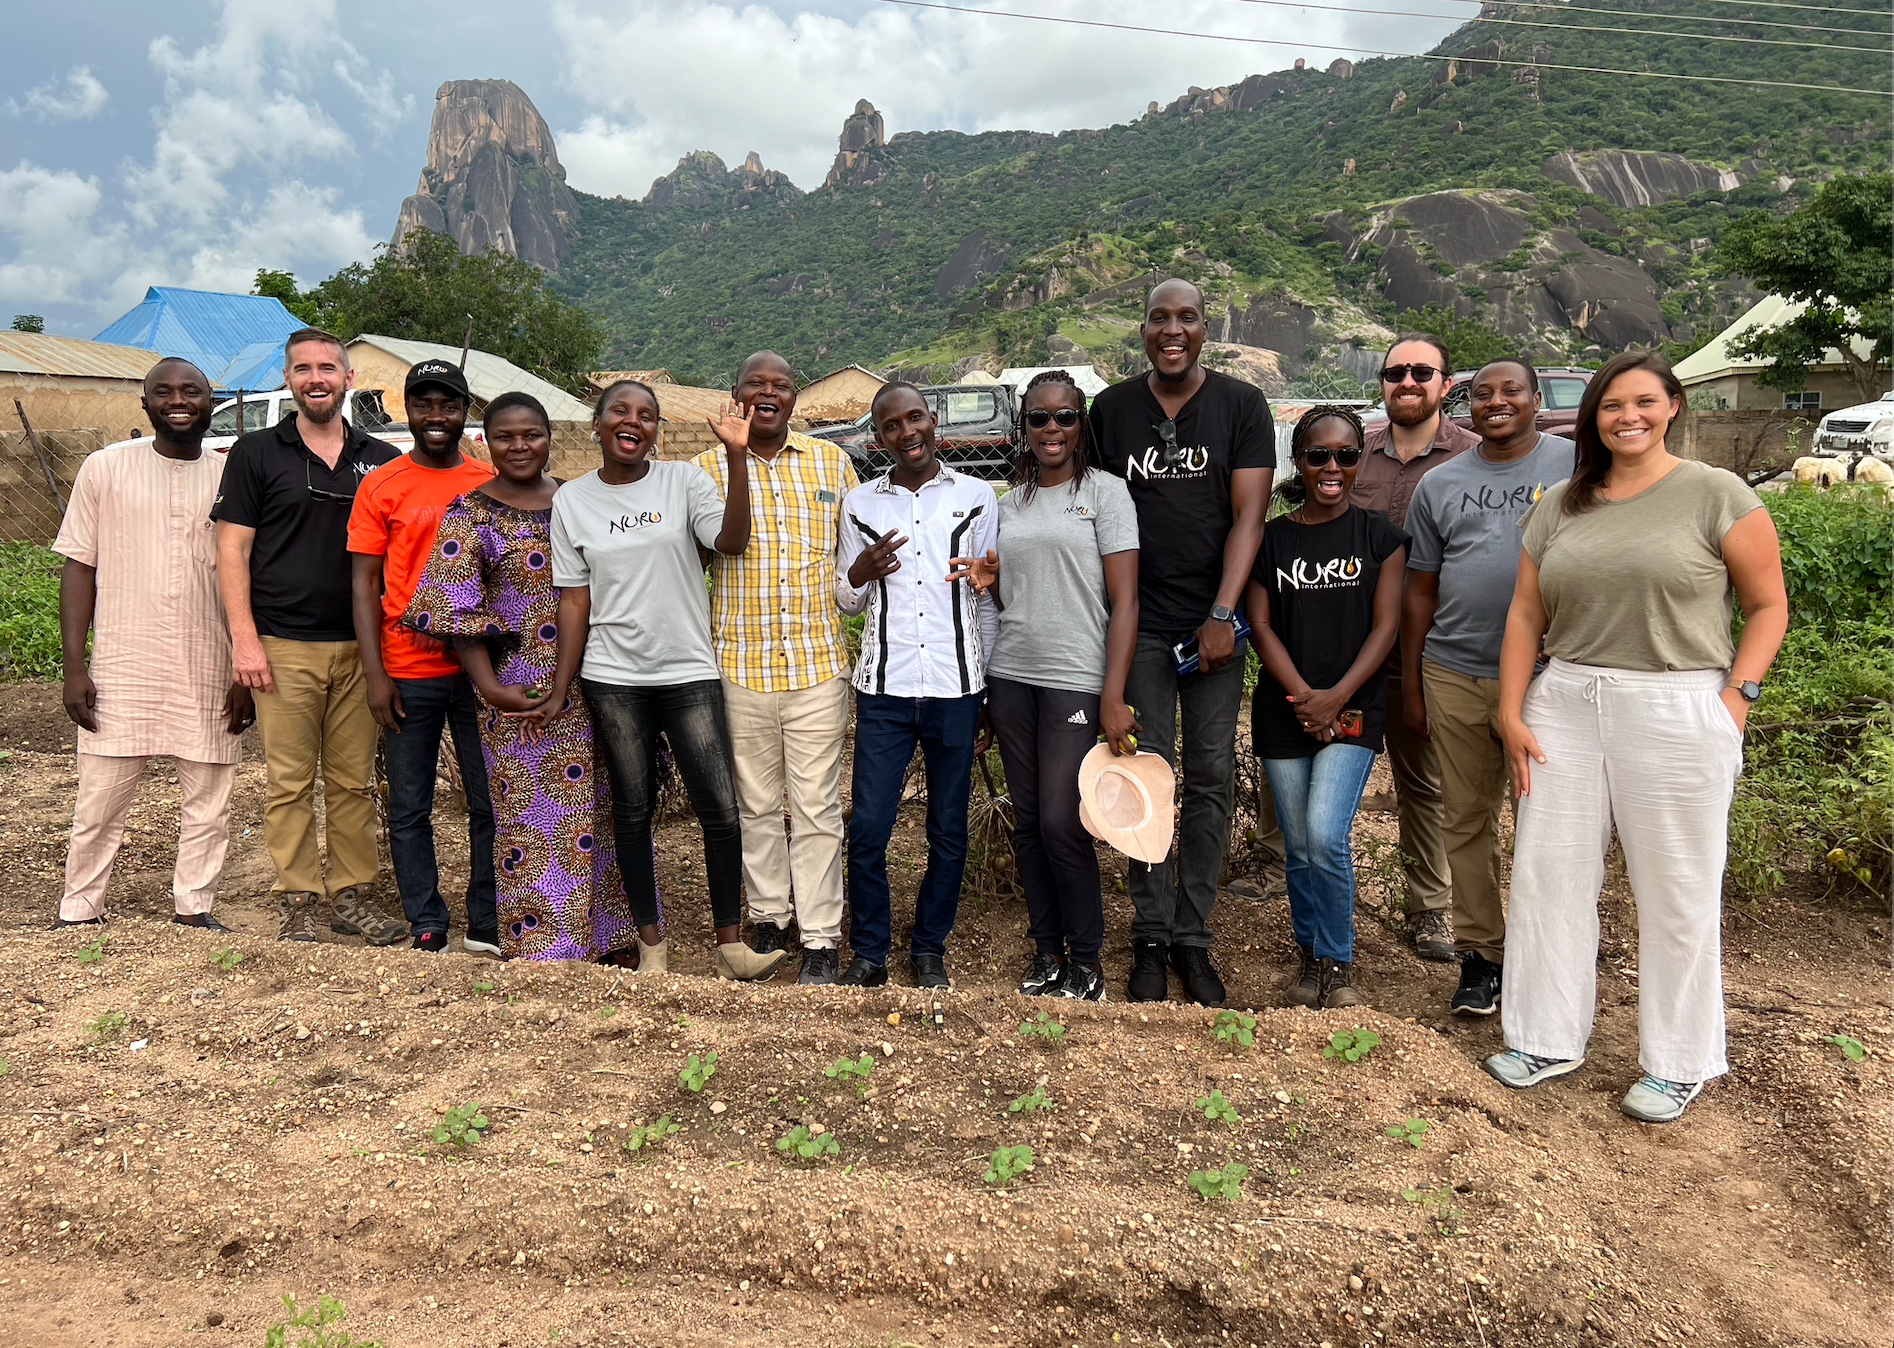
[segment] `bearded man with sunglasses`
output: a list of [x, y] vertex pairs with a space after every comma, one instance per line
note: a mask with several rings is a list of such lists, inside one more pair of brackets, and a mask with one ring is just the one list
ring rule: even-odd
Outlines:
[[[1234, 621], [1262, 536], [1276, 459], [1273, 418], [1260, 390], [1198, 364], [1208, 328], [1202, 294], [1194, 284], [1173, 277], [1149, 291], [1141, 332], [1151, 370], [1099, 393], [1090, 410], [1102, 468], [1126, 480], [1138, 517], [1140, 627], [1125, 694], [1141, 724], [1140, 743], [1171, 760], [1182, 718], [1182, 809], [1173, 857], [1159, 864], [1130, 863], [1130, 887], [1135, 909], [1129, 1000], [1158, 1001], [1169, 995], [1167, 965], [1178, 972], [1192, 1001], [1222, 1006], [1226, 990], [1208, 955], [1213, 937], [1207, 922], [1215, 903], [1230, 826], [1236, 727], [1243, 696], [1244, 660], [1236, 642]], [[1183, 673], [1176, 650], [1194, 645], [1196, 666]]]
[[[1395, 340], [1382, 364], [1381, 389], [1389, 417], [1367, 428], [1364, 454], [1351, 496], [1356, 506], [1385, 513], [1396, 529], [1404, 529], [1408, 507], [1423, 476], [1480, 443], [1480, 436], [1455, 424], [1441, 412], [1442, 403], [1453, 383], [1453, 368], [1447, 344], [1432, 334], [1407, 333]], [[1387, 718], [1386, 748], [1395, 788], [1410, 935], [1421, 958], [1444, 962], [1458, 959], [1451, 917], [1453, 901], [1444, 836], [1444, 810], [1440, 772], [1433, 744], [1412, 732], [1399, 714]], [[1401, 647], [1398, 641], [1386, 665], [1388, 706], [1402, 708]]]
[[[277, 424], [244, 436], [232, 446], [211, 518], [216, 521], [218, 576], [231, 636], [235, 680], [253, 691], [266, 768], [265, 841], [276, 869], [280, 940], [316, 941], [323, 895], [332, 895], [331, 930], [380, 946], [406, 938], [409, 924], [386, 914], [370, 896], [378, 870], [373, 774], [377, 733], [355, 631], [347, 531], [356, 489], [371, 470], [398, 457], [397, 450], [354, 427], [340, 415], [345, 394], [354, 382], [346, 349], [338, 338], [318, 328], [303, 328], [286, 338], [284, 377], [298, 411]], [[318, 857], [313, 795], [318, 766], [325, 786], [327, 874]]]

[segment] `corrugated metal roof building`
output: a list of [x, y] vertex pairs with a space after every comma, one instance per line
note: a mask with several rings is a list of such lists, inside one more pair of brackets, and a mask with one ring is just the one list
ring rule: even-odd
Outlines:
[[305, 324], [274, 297], [230, 294], [156, 286], [149, 288], [143, 302], [102, 331], [95, 340], [151, 349], [162, 354], [182, 356], [198, 364], [221, 390], [269, 390], [282, 386], [283, 340]]
[[[407, 419], [401, 390], [409, 367], [424, 360], [436, 359], [459, 365], [462, 351], [458, 346], [364, 334], [347, 344], [358, 387], [375, 387], [385, 389], [384, 406], [397, 421]], [[498, 356], [476, 349], [469, 352], [464, 370], [478, 410], [503, 392], [516, 391], [530, 394], [542, 402], [553, 421], [590, 421], [592, 408], [560, 388]]]
[[148, 424], [141, 405], [143, 379], [160, 354], [134, 346], [114, 345], [46, 335], [0, 331], [0, 426], [9, 431], [20, 430], [13, 402], [18, 400], [37, 431], [100, 429], [112, 439], [147, 433]]

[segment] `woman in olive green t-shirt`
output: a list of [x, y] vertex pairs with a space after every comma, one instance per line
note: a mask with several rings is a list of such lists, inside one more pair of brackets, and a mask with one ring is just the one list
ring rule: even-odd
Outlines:
[[[1733, 474], [1670, 454], [1664, 437], [1683, 408], [1683, 392], [1666, 362], [1651, 353], [1627, 352], [1607, 362], [1592, 380], [1578, 413], [1575, 475], [1547, 492], [1526, 516], [1521, 563], [1501, 656], [1499, 717], [1519, 798], [1504, 980], [1503, 1031], [1508, 1050], [1486, 1061], [1487, 1071], [1509, 1086], [1526, 1088], [1581, 1067], [1593, 1022], [1599, 893], [1614, 824], [1625, 854], [1639, 920], [1640, 1064], [1646, 1073], [1623, 1098], [1623, 1112], [1650, 1123], [1675, 1120], [1712, 1077], [1727, 1071], [1720, 963], [1720, 921], [1729, 811], [1749, 706], [1784, 636], [1788, 613], [1776, 531], [1755, 493]], [[1731, 641], [1732, 597], [1741, 601], [1746, 620], [1739, 647]], [[1550, 666], [1534, 679], [1542, 642]]]

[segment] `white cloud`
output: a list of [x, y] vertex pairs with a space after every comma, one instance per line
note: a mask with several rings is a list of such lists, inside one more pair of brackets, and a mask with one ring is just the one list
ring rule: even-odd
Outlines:
[[47, 123], [91, 120], [103, 110], [110, 98], [108, 90], [92, 73], [89, 66], [79, 65], [69, 70], [62, 79], [49, 79], [29, 90], [22, 104], [9, 97], [6, 102], [7, 111], [17, 117], [29, 117]]

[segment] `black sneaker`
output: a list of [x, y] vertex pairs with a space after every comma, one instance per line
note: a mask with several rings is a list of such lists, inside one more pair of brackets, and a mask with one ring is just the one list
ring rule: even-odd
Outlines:
[[944, 964], [944, 956], [929, 954], [913, 954], [911, 958], [911, 969], [915, 988], [946, 989], [952, 986]]
[[503, 954], [499, 941], [499, 933], [496, 929], [470, 929], [463, 935], [463, 948], [470, 953], [499, 957]]
[[1133, 966], [1127, 983], [1127, 999], [1133, 1002], [1158, 1002], [1168, 999], [1168, 981], [1167, 964], [1170, 948], [1167, 944], [1146, 940], [1133, 940]]
[[411, 949], [420, 950], [438, 953], [446, 951], [449, 947], [449, 935], [445, 932], [429, 932], [416, 935], [413, 939]]
[[839, 955], [835, 948], [804, 948], [800, 971], [797, 981], [799, 985], [814, 986], [834, 985], [838, 979]]
[[868, 987], [880, 987], [887, 983], [886, 965], [873, 963], [857, 955], [836, 981], [839, 986]]
[[1470, 951], [1462, 957], [1462, 971], [1459, 984], [1449, 1007], [1454, 1014], [1474, 1016], [1489, 1016], [1497, 1010], [1501, 994], [1503, 966]]
[[753, 927], [750, 946], [755, 953], [765, 955], [780, 951], [786, 950], [789, 944], [788, 927], [758, 920]]
[[1059, 957], [1042, 953], [1036, 953], [1029, 968], [1018, 989], [1022, 995], [1031, 996], [1057, 994], [1066, 969], [1065, 964]]
[[1211, 963], [1207, 947], [1174, 945], [1170, 949], [1170, 963], [1184, 981], [1188, 997], [1199, 1005], [1210, 1007], [1224, 1006], [1227, 995], [1225, 986]]
[[1100, 967], [1096, 965], [1086, 965], [1074, 960], [1065, 964], [1063, 976], [1058, 985], [1048, 991], [1062, 998], [1099, 1002], [1105, 1001], [1105, 981]]

